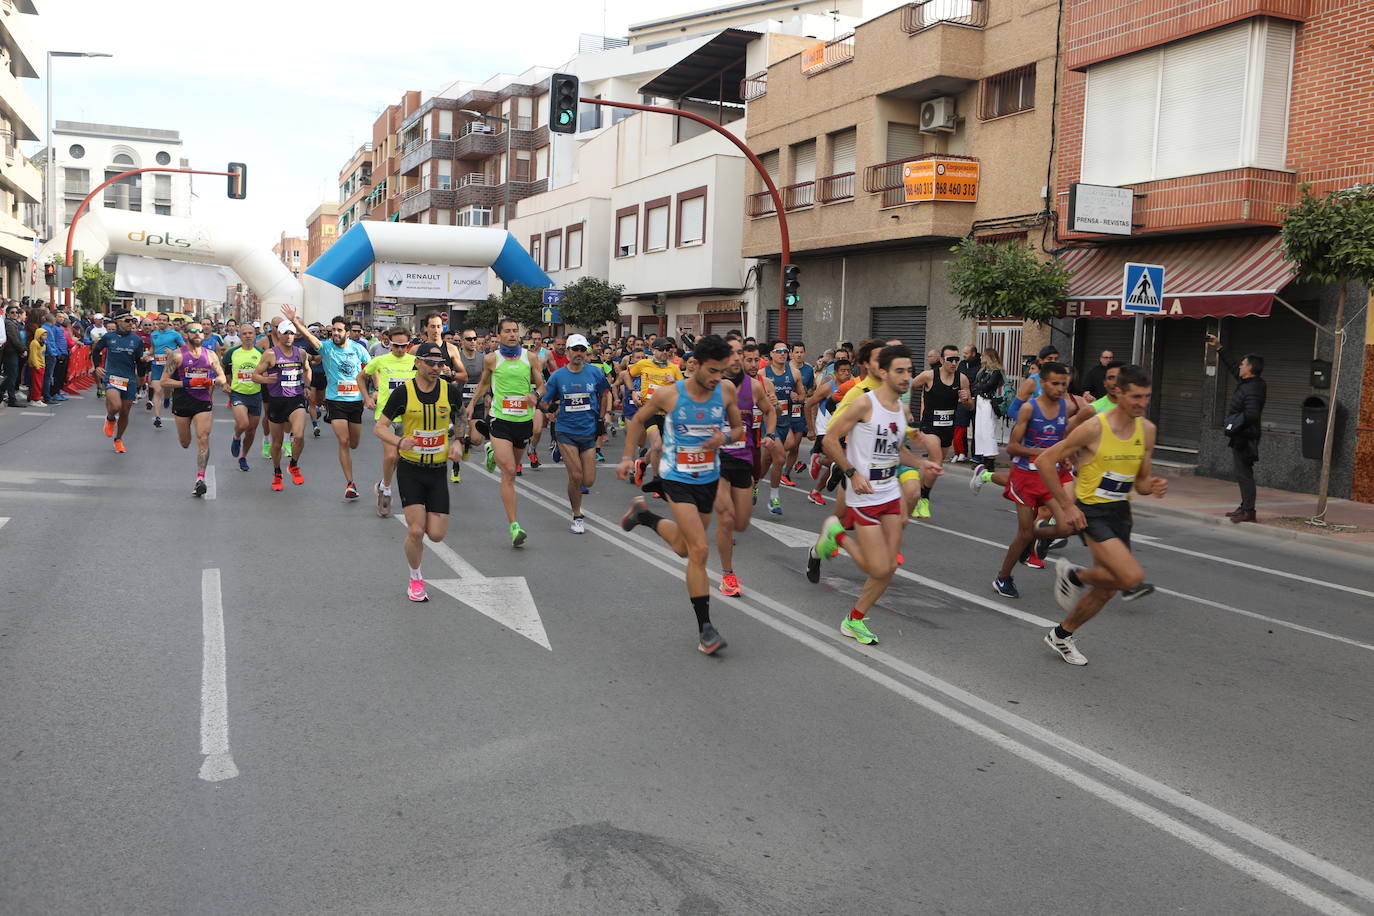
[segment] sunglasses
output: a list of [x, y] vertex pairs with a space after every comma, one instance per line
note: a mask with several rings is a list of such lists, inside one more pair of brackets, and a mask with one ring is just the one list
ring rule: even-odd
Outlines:
[[194, 334], [203, 334], [204, 332], [202, 328], [197, 328], [193, 327], [187, 329], [187, 333]]
[[585, 352], [589, 349], [585, 346], [579, 346], [573, 346], [567, 349], [577, 352]]
[[418, 361], [424, 363], [432, 367], [443, 367], [447, 361], [441, 358], [439, 359], [424, 359]]
[[771, 353], [782, 355], [790, 353], [790, 350], [784, 349], [774, 349]]
[[461, 339], [464, 341], [476, 341], [478, 338], [475, 336], [465, 336]]
[[396, 342], [394, 341], [389, 345], [393, 348], [404, 348], [409, 346], [409, 341]]
[[945, 357], [945, 361], [952, 362], [959, 362], [959, 356], [952, 356], [950, 357]]

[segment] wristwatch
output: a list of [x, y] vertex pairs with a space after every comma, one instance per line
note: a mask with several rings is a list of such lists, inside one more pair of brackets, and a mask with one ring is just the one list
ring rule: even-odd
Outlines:
[[857, 468], [852, 466], [850, 468], [844, 471], [844, 476], [847, 478], [851, 478], [856, 472]]

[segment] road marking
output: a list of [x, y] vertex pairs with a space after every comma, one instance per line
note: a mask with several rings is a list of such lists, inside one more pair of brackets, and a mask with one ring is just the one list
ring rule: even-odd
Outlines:
[[[236, 421], [231, 418], [213, 418], [212, 422], [217, 423], [235, 423]], [[102, 414], [97, 415], [87, 415], [85, 419], [90, 420], [98, 419], [101, 420], [106, 420], [106, 415]], [[129, 418], [132, 420], [134, 416], [132, 413]]]
[[199, 772], [199, 778], [212, 783], [237, 777], [239, 772], [230, 751], [228, 727], [226, 653], [221, 591], [220, 570], [216, 568], [204, 569], [202, 575], [203, 637], [201, 705], [201, 754], [206, 755]]
[[777, 540], [789, 548], [808, 548], [814, 545], [818, 538], [818, 534], [809, 532], [779, 523], [763, 520], [751, 519], [750, 528], [755, 529]]
[[203, 498], [206, 499], [215, 499], [217, 494], [215, 467], [212, 463], [206, 466], [206, 475], [205, 479], [207, 491]]
[[[448, 565], [459, 578], [427, 580], [427, 584], [438, 588], [455, 599], [520, 635], [551, 651], [551, 646], [534, 600], [524, 577], [487, 577], [444, 542], [434, 542], [426, 540], [425, 546]], [[405, 527], [406, 521], [403, 516], [392, 516]]]
[[0, 517], [0, 528], [3, 528], [7, 524], [10, 519], [7, 517]]
[[[1078, 768], [1065, 764], [937, 699], [869, 666], [880, 663], [908, 678], [1122, 782], [1160, 802], [1183, 811], [1365, 901], [1374, 902], [1374, 884], [1254, 826], [1021, 717], [1007, 711], [881, 650], [849, 648], [835, 628], [823, 625], [754, 589], [730, 605], [740, 612], [942, 718], [1048, 772], [1321, 913], [1355, 916], [1356, 911], [1167, 813], [1102, 782]], [[667, 549], [635, 534], [618, 537], [619, 525], [587, 511], [588, 532], [677, 578], [686, 562], [668, 552], [676, 564], [638, 549], [638, 544]], [[561, 517], [566, 509], [551, 492], [530, 483], [516, 491]]]
[[1367, 597], [1374, 598], [1374, 592], [1338, 583], [1334, 583], [1293, 573], [1191, 550], [1160, 542], [1157, 537], [1135, 534], [1135, 538], [1152, 547], [1214, 562], [1233, 566], [1305, 583]]

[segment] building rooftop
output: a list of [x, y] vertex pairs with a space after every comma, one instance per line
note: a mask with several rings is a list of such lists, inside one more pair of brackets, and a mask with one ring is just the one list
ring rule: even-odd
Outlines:
[[158, 141], [178, 144], [182, 142], [178, 131], [84, 122], [56, 120], [54, 128], [55, 133], [72, 134], [122, 139]]

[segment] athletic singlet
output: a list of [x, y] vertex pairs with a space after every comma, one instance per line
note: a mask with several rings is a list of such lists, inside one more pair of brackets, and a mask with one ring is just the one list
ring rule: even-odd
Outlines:
[[209, 351], [202, 347], [199, 356], [192, 357], [187, 347], [179, 347], [180, 361], [176, 370], [172, 375], [173, 380], [185, 380], [186, 387], [182, 390], [188, 395], [208, 403], [212, 401], [213, 387], [213, 373], [210, 360]]
[[385, 405], [392, 392], [416, 376], [415, 358], [411, 353], [398, 357], [390, 352], [373, 358], [364, 366], [364, 371], [374, 375], [378, 392], [377, 403], [374, 413], [375, 418], [380, 419], [383, 415]]
[[332, 339], [324, 340], [320, 349], [321, 367], [326, 374], [326, 399], [344, 402], [362, 402], [365, 393], [360, 386], [357, 379], [361, 369], [372, 359], [360, 342], [346, 339], [342, 346], [336, 345]]
[[1143, 421], [1139, 418], [1135, 419], [1132, 432], [1124, 439], [1116, 437], [1105, 414], [1095, 418], [1100, 427], [1097, 448], [1092, 460], [1079, 465], [1075, 491], [1076, 500], [1086, 504], [1102, 504], [1128, 500], [1144, 456]]
[[464, 405], [471, 400], [480, 381], [484, 366], [485, 353], [475, 352], [473, 356], [467, 357], [460, 348], [459, 353], [461, 362], [467, 374], [467, 379], [461, 387]]
[[941, 429], [952, 428], [954, 424], [954, 416], [958, 403], [960, 388], [960, 375], [955, 372], [953, 384], [948, 384], [943, 381], [941, 370], [937, 369], [932, 372], [931, 387], [924, 392], [922, 415], [920, 425], [922, 429]]
[[260, 393], [261, 385], [253, 381], [252, 374], [261, 359], [262, 351], [250, 346], [239, 346], [230, 351], [228, 357], [229, 369], [232, 380], [231, 390], [239, 394], [252, 395]]
[[881, 403], [876, 392], [870, 391], [863, 395], [871, 401], [870, 419], [854, 424], [847, 438], [846, 456], [850, 464], [858, 469], [855, 476], [866, 473], [873, 488], [873, 493], [859, 494], [851, 486], [846, 493], [846, 504], [850, 506], [863, 506], [878, 505], [900, 497], [900, 483], [898, 477], [899, 449], [906, 426], [905, 419], [900, 410], [890, 410]]
[[[1056, 418], [1052, 419], [1046, 418], [1040, 410], [1038, 398], [1029, 402], [1032, 407], [1032, 413], [1021, 443], [1030, 448], [1047, 449], [1062, 440], [1065, 434], [1068, 416], [1066, 399], [1059, 399], [1059, 410]], [[1033, 470], [1033, 458], [1017, 455], [1012, 458], [1013, 465], [1024, 470]]]
[[665, 418], [662, 455], [659, 468], [659, 476], [678, 483], [697, 484], [715, 483], [719, 478], [719, 460], [715, 450], [702, 447], [717, 429], [724, 429], [728, 437], [721, 387], [717, 385], [706, 400], [699, 402], [691, 399], [686, 390], [687, 380], [676, 381], [677, 399], [675, 407]]
[[646, 404], [658, 387], [665, 387], [683, 379], [683, 374], [676, 364], [669, 362], [661, 367], [651, 358], [645, 358], [630, 366], [629, 373], [631, 379], [640, 379], [641, 403]]
[[[105, 386], [121, 391], [128, 397], [132, 397], [135, 391], [138, 372], [137, 360], [144, 350], [143, 340], [136, 333], [120, 334], [116, 331], [103, 335], [97, 345], [105, 354], [104, 368], [106, 373]], [[96, 352], [94, 345], [91, 352]]]
[[534, 397], [531, 393], [533, 378], [533, 365], [529, 358], [530, 351], [522, 349], [516, 358], [506, 358], [497, 351], [497, 363], [492, 373], [491, 386], [493, 396], [490, 410], [491, 416], [511, 422], [521, 422], [533, 419]]
[[791, 402], [791, 394], [796, 390], [793, 368], [789, 362], [785, 367], [781, 375], [775, 375], [770, 364], [764, 367], [761, 375], [773, 383], [779, 411], [778, 429], [782, 428], [787, 418], [801, 418], [802, 404]]
[[150, 340], [154, 355], [154, 364], [160, 367], [165, 365], [168, 351], [181, 347], [186, 342], [180, 333], [169, 328], [165, 330], [155, 330], [150, 333]]
[[404, 380], [407, 401], [405, 411], [399, 418], [402, 425], [401, 438], [413, 437], [415, 441], [411, 448], [397, 451], [400, 457], [415, 464], [426, 465], [442, 465], [447, 461], [448, 441], [448, 430], [451, 420], [451, 407], [449, 401], [449, 385], [441, 380], [437, 383], [438, 396], [434, 403], [422, 403], [413, 379]]
[[1101, 414], [1109, 410], [1116, 405], [1112, 401], [1109, 396], [1105, 395], [1092, 402], [1092, 406], [1096, 414]]
[[[738, 407], [741, 417], [753, 416], [756, 409], [753, 398], [753, 378], [744, 375], [737, 380], [732, 380], [737, 388], [737, 399]], [[754, 436], [752, 431], [747, 431], [743, 441], [732, 445], [723, 446], [722, 451], [734, 458], [752, 464], [754, 452]]]
[[272, 398], [294, 399], [300, 397], [304, 390], [304, 356], [301, 349], [293, 345], [289, 356], [273, 345], [276, 362], [276, 380], [268, 385], [268, 392]]
[[[818, 436], [824, 435], [832, 418], [832, 406], [833, 402], [831, 396], [824, 397], [817, 403], [817, 407], [815, 425], [815, 431]], [[832, 393], [834, 387], [832, 379]]]

